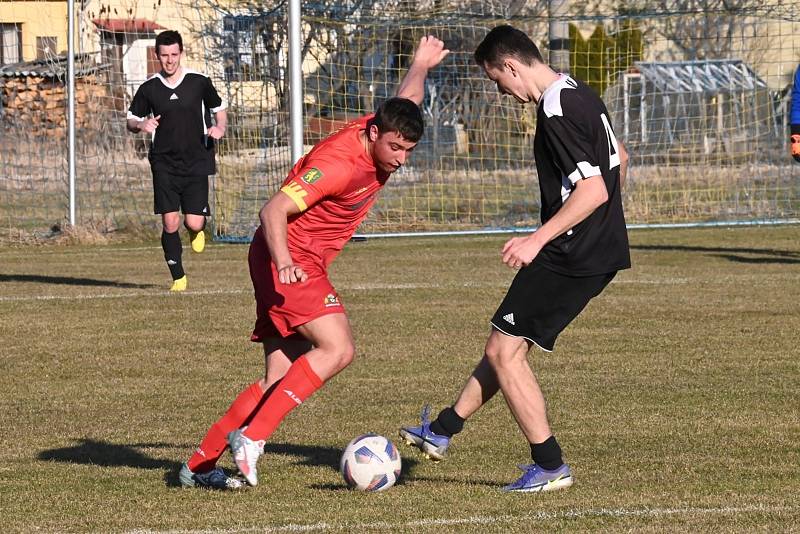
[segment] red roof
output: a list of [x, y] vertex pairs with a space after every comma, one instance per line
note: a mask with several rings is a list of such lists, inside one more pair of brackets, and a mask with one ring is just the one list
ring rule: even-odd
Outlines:
[[164, 27], [151, 20], [135, 18], [133, 19], [115, 19], [103, 18], [101, 19], [93, 19], [93, 22], [100, 30], [117, 33], [149, 33], [158, 30], [165, 29]]

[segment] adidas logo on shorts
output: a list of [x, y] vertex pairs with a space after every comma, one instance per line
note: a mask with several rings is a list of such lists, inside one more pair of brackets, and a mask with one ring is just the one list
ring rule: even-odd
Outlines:
[[502, 317], [504, 320], [512, 325], [515, 325], [513, 313], [510, 313]]

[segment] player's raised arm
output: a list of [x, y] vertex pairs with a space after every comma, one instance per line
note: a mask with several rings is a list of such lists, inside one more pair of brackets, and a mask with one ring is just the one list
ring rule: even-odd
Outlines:
[[401, 82], [397, 92], [396, 96], [410, 99], [418, 105], [421, 105], [424, 95], [424, 83], [429, 70], [438, 65], [450, 51], [444, 47], [444, 42], [433, 36], [426, 36], [421, 38], [420, 42], [414, 54], [411, 66]]

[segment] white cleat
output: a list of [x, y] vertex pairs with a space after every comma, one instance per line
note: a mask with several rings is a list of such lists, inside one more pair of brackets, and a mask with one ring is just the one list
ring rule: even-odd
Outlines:
[[258, 459], [263, 452], [265, 441], [261, 440], [255, 441], [244, 435], [242, 429], [238, 429], [229, 433], [227, 438], [233, 457], [234, 462], [241, 474], [250, 486], [256, 486], [258, 482], [257, 479], [257, 468], [256, 466]]

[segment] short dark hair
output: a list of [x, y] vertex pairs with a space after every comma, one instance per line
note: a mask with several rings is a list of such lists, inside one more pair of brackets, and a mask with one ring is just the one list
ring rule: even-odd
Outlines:
[[509, 25], [502, 25], [494, 28], [487, 34], [475, 50], [474, 57], [477, 64], [481, 66], [487, 65], [499, 68], [506, 57], [513, 57], [528, 65], [532, 65], [536, 62], [545, 63], [538, 48], [525, 33]]
[[424, 122], [421, 110], [417, 104], [407, 98], [397, 97], [392, 97], [383, 102], [377, 109], [374, 116], [367, 124], [368, 129], [373, 124], [377, 126], [379, 133], [397, 132], [405, 139], [412, 142], [419, 142], [424, 132]]
[[171, 30], [167, 30], [157, 35], [155, 45], [155, 50], [157, 55], [160, 51], [159, 46], [167, 46], [175, 44], [179, 44], [179, 49], [182, 53], [183, 49], [183, 43], [181, 35], [177, 31]]

